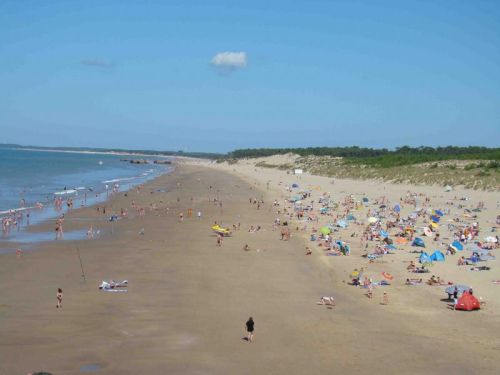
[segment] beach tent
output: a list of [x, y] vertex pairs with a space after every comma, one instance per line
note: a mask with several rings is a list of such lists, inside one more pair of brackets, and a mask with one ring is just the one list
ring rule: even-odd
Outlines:
[[354, 215], [350, 214], [349, 213], [346, 217], [347, 220], [351, 221], [355, 221], [356, 219]]
[[449, 246], [452, 247], [457, 251], [462, 251], [464, 248], [462, 244], [458, 241], [455, 241]]
[[479, 310], [480, 308], [480, 304], [479, 300], [467, 291], [464, 291], [461, 297], [459, 298], [455, 307], [455, 310], [461, 310], [466, 311]]
[[451, 192], [453, 190], [451, 186], [449, 185], [448, 184], [445, 188], [446, 193], [447, 192]]
[[300, 186], [296, 183], [293, 183], [292, 186], [292, 188], [297, 188]]
[[376, 223], [379, 219], [375, 217], [370, 217], [368, 220], [369, 223], [372, 224]]
[[428, 253], [424, 252], [419, 256], [419, 263], [432, 263], [432, 261], [429, 256]]
[[338, 220], [336, 224], [338, 227], [345, 228], [348, 226], [347, 222], [344, 220]]
[[393, 210], [396, 212], [400, 212], [401, 210], [401, 208], [399, 204], [397, 204], [395, 205]]
[[423, 240], [421, 238], [417, 237], [413, 240], [412, 246], [423, 247], [425, 248], [425, 244]]
[[441, 251], [437, 250], [430, 256], [430, 259], [433, 261], [445, 261], [445, 256]]
[[368, 203], [369, 201], [370, 200], [366, 197], [363, 197], [362, 200], [364, 203]]
[[443, 216], [445, 214], [440, 210], [435, 210], [434, 213], [439, 216]]

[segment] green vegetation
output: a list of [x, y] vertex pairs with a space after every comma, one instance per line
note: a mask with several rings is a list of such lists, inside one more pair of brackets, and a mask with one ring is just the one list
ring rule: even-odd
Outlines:
[[291, 148], [269, 149], [244, 149], [236, 150], [228, 154], [230, 158], [247, 158], [264, 157], [273, 155], [290, 153], [302, 156], [318, 156], [341, 157], [348, 163], [383, 168], [449, 160], [486, 160], [495, 162], [497, 166], [491, 168], [498, 168], [498, 162], [500, 162], [500, 148], [490, 148], [473, 146], [465, 147], [459, 147], [451, 146], [434, 148], [421, 146], [416, 148], [405, 146], [394, 149], [396, 150], [364, 148], [355, 146], [351, 147], [335, 147]]

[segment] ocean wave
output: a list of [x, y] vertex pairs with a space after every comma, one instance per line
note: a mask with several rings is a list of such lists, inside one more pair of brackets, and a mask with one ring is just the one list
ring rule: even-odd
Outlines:
[[10, 209], [2, 211], [0, 211], [0, 215], [4, 215], [9, 214], [13, 212], [19, 212], [31, 209], [35, 209], [37, 207], [33, 206], [31, 207], [22, 207]]
[[77, 190], [73, 189], [66, 189], [68, 190], [58, 191], [60, 192], [55, 192], [54, 195], [69, 195], [73, 194], [78, 193]]
[[129, 177], [125, 178], [119, 178], [108, 180], [101, 181], [101, 183], [107, 184], [109, 183], [113, 183], [122, 181], [126, 181], [135, 179], [137, 177]]

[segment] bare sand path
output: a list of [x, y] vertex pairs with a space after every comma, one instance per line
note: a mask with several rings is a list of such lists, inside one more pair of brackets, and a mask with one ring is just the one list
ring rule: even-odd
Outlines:
[[[159, 178], [146, 186], [141, 193], [133, 192], [113, 198], [107, 209], [129, 207], [132, 200], [145, 207], [155, 201], [161, 209], [117, 222], [110, 234], [110, 223], [103, 224], [103, 239], [40, 244], [40, 251], [28, 253], [20, 260], [13, 254], [0, 255], [0, 374], [22, 374], [43, 369], [54, 374], [80, 374], [87, 370], [99, 374], [316, 374], [332, 371], [343, 373], [435, 374], [448, 372], [458, 374], [497, 373], [500, 344], [490, 332], [500, 330], [496, 320], [493, 326], [479, 316], [458, 316], [411, 313], [411, 306], [381, 306], [378, 301], [369, 301], [342, 283], [342, 279], [320, 255], [304, 256], [304, 240], [295, 234], [290, 241], [280, 241], [279, 233], [271, 228], [273, 218], [268, 205], [275, 192], [262, 190], [230, 173], [196, 166], [181, 166], [172, 175]], [[210, 229], [215, 220], [227, 225], [241, 223], [241, 228], [219, 248]], [[108, 293], [99, 291], [96, 286], [104, 279], [129, 279], [128, 293]], [[244, 322], [252, 315], [256, 324], [255, 343], [244, 342]], [[338, 304], [331, 309], [315, 304], [322, 295], [335, 295]], [[88, 279], [83, 283], [75, 248], [78, 244]], [[64, 289], [63, 310], [55, 309], [56, 287]], [[247, 199], [261, 195], [266, 203], [258, 211]], [[72, 215], [98, 217], [93, 208], [74, 211]], [[194, 216], [180, 222], [177, 214], [193, 207]], [[258, 233], [248, 233], [250, 225], [263, 227]], [[223, 206], [208, 200], [216, 197], [222, 201]], [[67, 228], [83, 224], [72, 224], [70, 214]], [[198, 210], [203, 213], [200, 221], [195, 217]], [[245, 244], [250, 245], [250, 251], [242, 251]]]

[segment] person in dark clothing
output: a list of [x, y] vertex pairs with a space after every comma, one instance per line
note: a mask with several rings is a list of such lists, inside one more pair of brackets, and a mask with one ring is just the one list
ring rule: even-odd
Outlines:
[[248, 333], [247, 340], [248, 342], [252, 342], [253, 338], [254, 326], [254, 322], [252, 317], [250, 317], [246, 323], [246, 328]]

